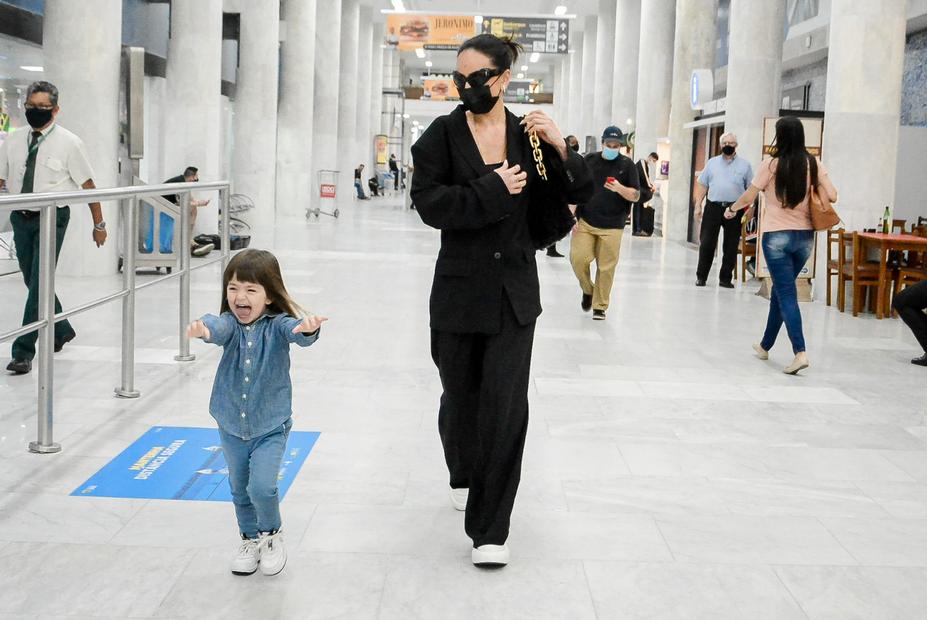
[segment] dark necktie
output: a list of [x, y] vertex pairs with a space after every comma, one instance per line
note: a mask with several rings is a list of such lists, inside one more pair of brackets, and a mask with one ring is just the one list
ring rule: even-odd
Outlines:
[[40, 131], [32, 131], [29, 145], [29, 149], [22, 185], [21, 193], [33, 193], [35, 166], [37, 157], [38, 145], [38, 140], [42, 135]]

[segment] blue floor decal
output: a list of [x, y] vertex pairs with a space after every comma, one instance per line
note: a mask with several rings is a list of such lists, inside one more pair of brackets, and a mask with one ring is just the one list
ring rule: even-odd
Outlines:
[[[214, 501], [231, 501], [230, 489], [227, 480], [227, 468], [217, 430], [208, 428], [176, 427], [154, 426], [71, 494], [77, 496]], [[319, 437], [319, 433], [291, 431], [289, 435], [287, 448], [278, 478], [279, 494], [282, 500]]]

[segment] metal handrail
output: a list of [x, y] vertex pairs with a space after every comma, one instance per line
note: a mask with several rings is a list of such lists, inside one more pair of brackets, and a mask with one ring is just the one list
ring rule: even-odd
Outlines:
[[[53, 344], [55, 323], [119, 299], [122, 300], [122, 354], [121, 385], [114, 390], [117, 397], [136, 398], [141, 395], [134, 387], [135, 321], [135, 299], [137, 291], [175, 278], [179, 279], [180, 291], [177, 361], [192, 361], [196, 357], [190, 353], [185, 331], [190, 319], [190, 273], [221, 261], [224, 269], [230, 257], [230, 219], [229, 206], [230, 190], [228, 181], [179, 183], [62, 192], [0, 196], [0, 210], [38, 210], [40, 215], [39, 238], [39, 303], [37, 321], [0, 335], [0, 342], [34, 331], [39, 333], [37, 352], [38, 397], [37, 404], [37, 440], [29, 443], [29, 451], [37, 453], [57, 453], [62, 447], [53, 441], [53, 394], [54, 372]], [[123, 285], [121, 290], [60, 313], [55, 313], [55, 208], [69, 204], [97, 202], [119, 200], [118, 207], [125, 216], [122, 229], [125, 255], [123, 262]], [[139, 286], [135, 284], [135, 247], [138, 237], [140, 196], [174, 194], [180, 196], [180, 270]], [[197, 190], [219, 190], [222, 210], [220, 220], [221, 256], [192, 267], [189, 250], [192, 241], [190, 227], [190, 192]]]

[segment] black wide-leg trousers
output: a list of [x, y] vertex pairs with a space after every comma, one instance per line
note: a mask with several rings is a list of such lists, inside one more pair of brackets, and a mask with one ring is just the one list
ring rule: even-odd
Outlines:
[[452, 488], [469, 488], [465, 520], [465, 530], [475, 546], [504, 544], [508, 536], [512, 511], [521, 473], [521, 465], [528, 422], [528, 385], [535, 323], [520, 326], [508, 299], [504, 297], [501, 331], [496, 334], [432, 332], [432, 356], [438, 368], [443, 388], [439, 413], [439, 428]]

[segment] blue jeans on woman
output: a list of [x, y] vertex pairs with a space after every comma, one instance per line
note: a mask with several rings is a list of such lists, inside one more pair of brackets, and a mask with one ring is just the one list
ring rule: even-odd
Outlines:
[[261, 532], [276, 532], [281, 526], [277, 481], [293, 419], [288, 419], [285, 423], [264, 435], [247, 441], [218, 429], [225, 458], [228, 465], [230, 486], [240, 533], [246, 538], [257, 539]]
[[770, 351], [784, 321], [795, 355], [806, 350], [799, 307], [797, 297], [796, 278], [801, 272], [812, 252], [814, 240], [814, 230], [784, 230], [764, 233], [762, 239], [763, 254], [773, 282], [767, 325], [761, 344], [763, 350]]

